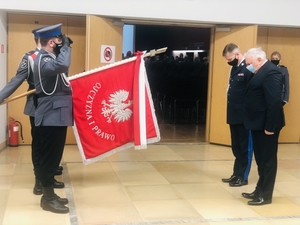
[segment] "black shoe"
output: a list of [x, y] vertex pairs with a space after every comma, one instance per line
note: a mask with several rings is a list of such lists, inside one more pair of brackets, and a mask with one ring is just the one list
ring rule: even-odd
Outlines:
[[[62, 205], [67, 205], [69, 202], [67, 198], [62, 198], [55, 194], [54, 194], [57, 201]], [[40, 206], [42, 207], [44, 199], [44, 197], [43, 195], [40, 202]]]
[[49, 187], [43, 187], [43, 195], [41, 199], [41, 206], [43, 210], [50, 211], [50, 212], [64, 214], [69, 212], [69, 208], [64, 205], [62, 205], [58, 199], [60, 198], [54, 193], [53, 185]]
[[56, 198], [50, 199], [52, 200], [44, 198], [42, 202], [41, 200], [41, 206], [43, 210], [50, 211], [54, 213], [64, 214], [69, 213], [69, 208], [59, 203], [59, 202]]
[[234, 175], [233, 175], [229, 178], [223, 178], [222, 181], [226, 183], [229, 183], [234, 181], [238, 179], [239, 178]]
[[62, 170], [57, 169], [55, 173], [55, 175], [62, 175]]
[[249, 206], [250, 205], [257, 206], [261, 205], [270, 204], [272, 203], [272, 200], [266, 200], [262, 197], [259, 197], [254, 199], [250, 201], [248, 201]]
[[242, 193], [242, 196], [245, 198], [249, 199], [253, 199], [258, 198], [258, 195], [255, 191], [251, 193]]
[[65, 186], [63, 182], [60, 182], [55, 179], [54, 178], [54, 182], [53, 187], [56, 188], [61, 189], [59, 188], [64, 188]]
[[233, 187], [237, 187], [245, 185], [248, 185], [248, 181], [240, 178], [238, 178], [238, 179], [234, 181], [229, 183], [229, 186]]
[[41, 183], [39, 179], [36, 179], [35, 182], [34, 189], [33, 187], [33, 192], [35, 195], [39, 195], [43, 194], [42, 187]]

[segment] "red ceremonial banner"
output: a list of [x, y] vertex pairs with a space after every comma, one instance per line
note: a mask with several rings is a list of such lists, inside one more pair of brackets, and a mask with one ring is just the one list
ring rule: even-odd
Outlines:
[[152, 143], [160, 141], [160, 135], [153, 105], [151, 94], [143, 60], [140, 53], [137, 56], [126, 60], [77, 75], [73, 76], [69, 78], [73, 93], [74, 119], [75, 124], [73, 128], [79, 150], [84, 164], [89, 164], [99, 160], [119, 151], [135, 146], [135, 149], [141, 149], [146, 148], [147, 143]]

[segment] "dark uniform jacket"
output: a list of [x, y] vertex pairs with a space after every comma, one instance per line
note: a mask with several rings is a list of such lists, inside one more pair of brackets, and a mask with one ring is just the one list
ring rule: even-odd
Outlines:
[[[7, 98], [16, 90], [26, 79], [29, 86], [28, 90], [34, 89], [33, 67], [33, 61], [37, 54], [39, 50], [38, 47], [35, 51], [31, 51], [26, 53], [22, 58], [19, 64], [18, 70], [17, 71], [16, 76], [13, 77], [0, 92], [0, 102], [2, 102]], [[33, 94], [27, 96], [27, 100], [24, 109], [24, 114], [34, 117], [35, 113], [35, 108], [33, 102]]]
[[60, 50], [60, 52], [57, 57], [53, 54], [43, 49], [41, 49], [34, 62], [34, 76], [37, 99], [37, 105], [35, 115], [35, 126], [73, 126], [73, 115], [72, 92], [67, 76], [68, 71], [71, 59], [71, 48], [67, 46], [63, 46]]
[[247, 85], [245, 95], [244, 120], [244, 124], [246, 129], [253, 130], [266, 130], [272, 132], [274, 131], [276, 127], [280, 129], [285, 125], [284, 118], [283, 108], [282, 103], [282, 77], [281, 73], [277, 67], [269, 61], [266, 62], [253, 76]]
[[246, 67], [245, 60], [243, 60], [238, 66], [234, 67], [232, 67], [230, 73], [229, 84], [227, 94], [227, 124], [243, 124], [243, 106], [244, 102], [245, 90], [248, 80], [250, 79], [251, 73]]
[[282, 99], [284, 102], [288, 102], [289, 100], [289, 75], [288, 71], [286, 67], [282, 65], [278, 65], [278, 67], [281, 72], [283, 76], [283, 86], [282, 95]]

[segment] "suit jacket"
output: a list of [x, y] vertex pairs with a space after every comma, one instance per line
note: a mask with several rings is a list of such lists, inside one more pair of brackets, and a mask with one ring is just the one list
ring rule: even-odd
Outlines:
[[251, 73], [246, 67], [245, 61], [243, 60], [240, 64], [239, 66], [233, 67], [231, 69], [230, 73], [229, 84], [227, 94], [227, 123], [230, 124], [243, 124], [243, 111], [244, 101], [245, 91], [247, 83], [250, 79]]
[[272, 132], [275, 130], [275, 127], [281, 129], [285, 125], [284, 118], [283, 108], [282, 103], [282, 93], [283, 79], [282, 75], [280, 71], [275, 65], [268, 61], [253, 75], [251, 79], [248, 83], [246, 87], [244, 106], [244, 124], [246, 129], [253, 130], [266, 130]]
[[289, 75], [288, 71], [286, 67], [282, 65], [278, 65], [278, 67], [280, 70], [283, 76], [283, 86], [282, 95], [283, 101], [288, 102], [289, 100]]

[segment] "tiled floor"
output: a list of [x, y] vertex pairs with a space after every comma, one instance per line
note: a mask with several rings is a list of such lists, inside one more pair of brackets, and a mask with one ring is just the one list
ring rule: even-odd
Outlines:
[[83, 165], [76, 145], [66, 145], [62, 163], [64, 168], [63, 175], [55, 177], [65, 182], [66, 187], [60, 190], [56, 189], [56, 193], [62, 197], [68, 197], [70, 213], [62, 215], [44, 211], [39, 206], [40, 196], [33, 195], [32, 190], [34, 181], [30, 153], [30, 146], [22, 146], [15, 148], [7, 148], [1, 151], [0, 156], [0, 224], [7, 225], [96, 225], [100, 224], [133, 225], [180, 224], [213, 225], [300, 225], [300, 144], [280, 144], [279, 149], [279, 167], [272, 205], [261, 206], [247, 206], [247, 200], [241, 197], [241, 192], [250, 192], [254, 190], [257, 179], [257, 173], [255, 161], [253, 162], [249, 179], [249, 185], [233, 188], [221, 182], [221, 178], [231, 175], [233, 162], [233, 156], [229, 147], [201, 143], [195, 144], [180, 144], [157, 144], [148, 146], [148, 149], [139, 151], [130, 149], [117, 153], [99, 162], [88, 165]]

